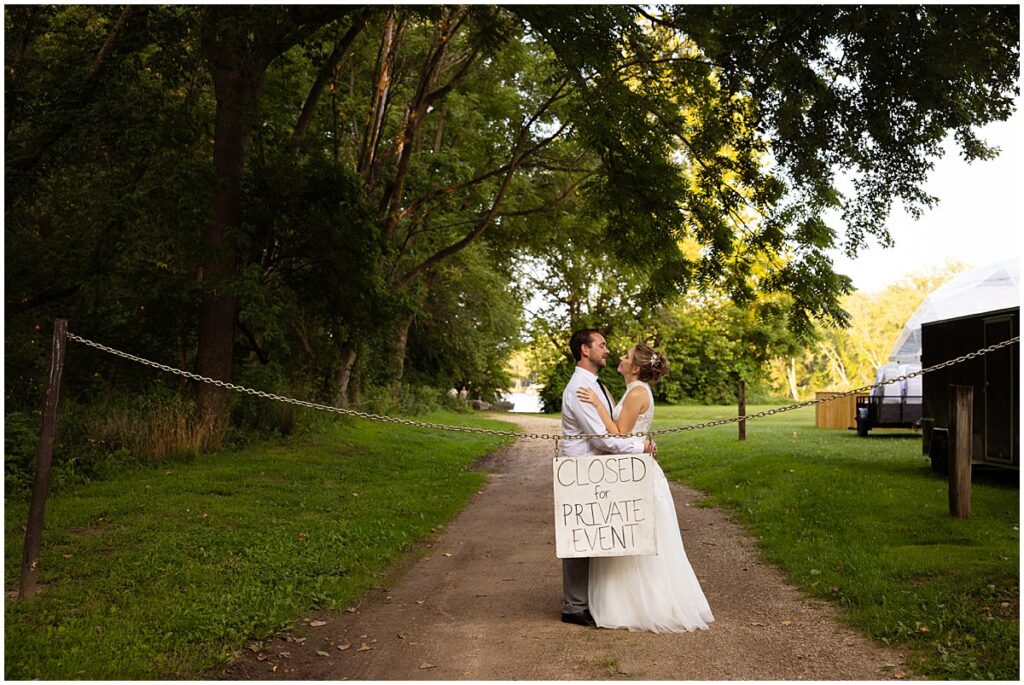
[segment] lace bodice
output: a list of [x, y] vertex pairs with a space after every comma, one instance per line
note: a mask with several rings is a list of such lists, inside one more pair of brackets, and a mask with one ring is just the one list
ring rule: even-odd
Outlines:
[[639, 415], [634, 426], [630, 432], [633, 433], [646, 433], [650, 428], [654, 413], [654, 402], [651, 390], [647, 383], [637, 380], [628, 384], [622, 397], [614, 408], [613, 415], [613, 420], [618, 421], [623, 403], [625, 398], [634, 387], [641, 386], [645, 389], [648, 395], [649, 406], [646, 411]]

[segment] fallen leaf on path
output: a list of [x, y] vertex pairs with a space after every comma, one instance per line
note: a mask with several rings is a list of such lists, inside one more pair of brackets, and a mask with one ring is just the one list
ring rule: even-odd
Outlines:
[[404, 639], [403, 640], [407, 638], [408, 637], [400, 633], [397, 633], [397, 637], [400, 639]]
[[265, 661], [270, 657], [266, 654], [260, 653], [256, 655], [257, 660], [263, 662], [261, 661]]
[[362, 635], [359, 635], [360, 640], [361, 639], [364, 639], [368, 637], [367, 633]]
[[443, 556], [447, 557], [451, 557], [452, 555], [453, 554], [449, 552], [445, 552], [444, 551]]
[[322, 650], [318, 650], [317, 649], [316, 654], [320, 656], [325, 657], [329, 656], [328, 652]]
[[345, 643], [347, 644], [339, 645], [338, 644], [337, 649], [341, 651], [347, 650], [351, 648], [351, 643]]
[[751, 625], [759, 627], [765, 627], [765, 624], [760, 622], [752, 622]]
[[366, 651], [367, 651], [374, 649], [365, 643], [364, 643], [356, 650], [361, 652]]
[[306, 637], [297, 637], [293, 639], [294, 642], [299, 644], [303, 644], [307, 639]]
[[420, 605], [424, 604], [424, 601], [422, 600], [415, 600], [415, 603]]
[[791, 620], [785, 620], [781, 622], [782, 625], [787, 626], [792, 624], [794, 622]]
[[434, 665], [427, 662], [424, 662], [420, 664], [419, 668], [422, 669], [427, 669], [436, 667]]
[[353, 607], [349, 607], [345, 609], [346, 613], [356, 613], [357, 609]]
[[326, 621], [316, 620], [312, 621], [308, 624], [312, 627], [318, 627], [326, 625], [327, 623]]
[[291, 658], [291, 654], [287, 651], [282, 651], [284, 652], [279, 652], [279, 656], [283, 658], [289, 659]]
[[271, 669], [272, 672], [276, 672], [278, 667], [276, 664], [271, 664], [272, 668]]

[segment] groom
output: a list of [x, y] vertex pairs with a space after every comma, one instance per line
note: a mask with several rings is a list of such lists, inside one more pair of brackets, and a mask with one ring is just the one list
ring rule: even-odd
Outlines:
[[[597, 409], [591, 404], [582, 401], [575, 395], [578, 388], [591, 387], [608, 402], [609, 414], [613, 413], [613, 404], [607, 391], [598, 379], [598, 372], [605, 367], [609, 352], [604, 335], [596, 329], [581, 329], [572, 334], [569, 346], [577, 367], [562, 394], [562, 435], [600, 434], [604, 437], [562, 441], [564, 456], [580, 456], [605, 453], [616, 454], [628, 454], [652, 451], [653, 446], [650, 441], [637, 438], [623, 438], [608, 436]], [[592, 627], [596, 625], [589, 611], [588, 598], [589, 558], [563, 558], [563, 598], [562, 621]]]

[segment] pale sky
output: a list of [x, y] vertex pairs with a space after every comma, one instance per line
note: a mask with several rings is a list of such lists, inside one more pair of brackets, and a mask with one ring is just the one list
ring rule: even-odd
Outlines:
[[851, 277], [857, 290], [879, 291], [909, 273], [926, 272], [951, 260], [975, 267], [1015, 256], [1020, 258], [1024, 223], [1024, 143], [1024, 115], [1021, 111], [1022, 101], [1018, 99], [1017, 110], [1009, 120], [981, 128], [981, 139], [1002, 149], [997, 159], [967, 163], [959, 156], [955, 142], [947, 140], [945, 157], [936, 162], [926, 185], [926, 191], [940, 200], [916, 222], [898, 206], [894, 207], [887, 224], [896, 245], [885, 250], [877, 245], [861, 251], [854, 260], [847, 259], [838, 249], [832, 253], [836, 271]]

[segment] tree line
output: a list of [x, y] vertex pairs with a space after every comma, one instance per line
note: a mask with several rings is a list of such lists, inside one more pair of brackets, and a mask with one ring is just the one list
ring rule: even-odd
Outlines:
[[[725, 376], [759, 368], [811, 337], [818, 323], [845, 324], [850, 281], [833, 270], [826, 251], [888, 241], [883, 221], [895, 201], [918, 213], [934, 203], [921, 186], [949, 133], [969, 160], [995, 155], [973, 131], [1010, 115], [1017, 90], [1019, 15], [1011, 6], [636, 6], [25, 6], [5, 7], [5, 322], [6, 398], [10, 409], [31, 408], [40, 398], [52, 318], [67, 317], [76, 333], [220, 380], [257, 380], [341, 405], [361, 404], [371, 392], [426, 386], [490, 393], [509, 383], [504, 364], [524, 333], [563, 346], [571, 329], [588, 324], [623, 334], [647, 335], [717, 311], [722, 327], [692, 325], [670, 351], [696, 375], [709, 369], [700, 358], [721, 341], [735, 362]], [[68, 368], [68, 384], [85, 401], [120, 390], [145, 393], [155, 383], [150, 372], [94, 355]], [[196, 400], [209, 435], [222, 435], [233, 411], [226, 390], [201, 384]], [[544, 312], [524, 310], [538, 292], [551, 304]], [[665, 391], [679, 399], [695, 392], [682, 381]]]

